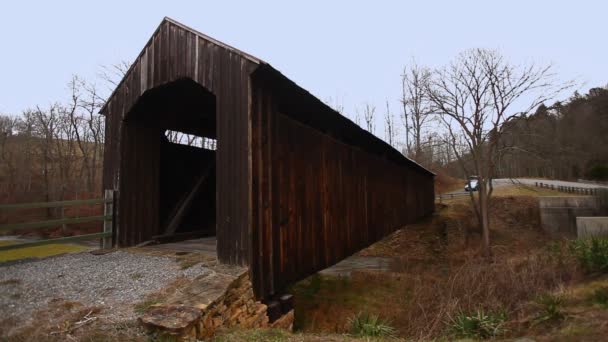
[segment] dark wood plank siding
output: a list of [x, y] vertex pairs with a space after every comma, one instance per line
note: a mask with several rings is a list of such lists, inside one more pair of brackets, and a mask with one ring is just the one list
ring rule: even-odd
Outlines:
[[[105, 189], [118, 189], [118, 216], [115, 222], [115, 242], [122, 246], [134, 245], [160, 233], [159, 212], [160, 136], [164, 133], [160, 124], [145, 125], [145, 114], [133, 109], [145, 92], [187, 78], [191, 79], [215, 95], [216, 133], [218, 141], [216, 155], [216, 208], [218, 255], [220, 262], [250, 266], [250, 273], [257, 297], [265, 298], [284, 289], [288, 284], [336, 263], [393, 231], [433, 211], [433, 175], [406, 159], [396, 151], [335, 112], [263, 62], [170, 20], [163, 20], [103, 109], [106, 119], [106, 136], [103, 179]], [[137, 120], [130, 119], [129, 113], [138, 112]]]
[[104, 158], [104, 188], [119, 189], [119, 215], [116, 240], [122, 246], [134, 245], [159, 233], [158, 215], [151, 213], [158, 201], [158, 172], [154, 170], [153, 154], [158, 150], [150, 132], [137, 132], [136, 128], [128, 129], [129, 112], [145, 91], [183, 78], [194, 80], [216, 96], [216, 128], [218, 143], [216, 156], [217, 178], [217, 220], [218, 256], [222, 262], [244, 265], [248, 263], [250, 234], [250, 199], [249, 112], [249, 76], [258, 65], [240, 54], [203, 37], [171, 21], [164, 20], [144, 48], [119, 86], [109, 100], [104, 110], [106, 117], [106, 152]]
[[434, 206], [432, 174], [420, 169], [396, 164], [384, 158], [345, 144], [333, 138], [278, 112], [272, 93], [264, 84], [255, 83], [253, 87], [252, 122], [253, 189], [252, 194], [253, 224], [253, 255], [251, 269], [256, 293], [262, 297], [277, 293], [291, 283], [332, 265], [409, 223], [431, 213]]

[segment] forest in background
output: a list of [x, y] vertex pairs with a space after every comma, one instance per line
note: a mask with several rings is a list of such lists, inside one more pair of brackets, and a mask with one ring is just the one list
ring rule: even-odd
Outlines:
[[[104, 117], [97, 113], [106, 99], [94, 84], [75, 76], [68, 84], [69, 101], [55, 103], [43, 108], [37, 106], [18, 115], [0, 114], [0, 203], [9, 203], [91, 198], [100, 196], [104, 137]], [[548, 106], [542, 104], [532, 115], [517, 117], [503, 125], [500, 154], [496, 177], [540, 177], [571, 180], [581, 178], [604, 181], [608, 180], [608, 93], [608, 87], [597, 87], [582, 95], [576, 92], [569, 100]], [[388, 107], [382, 121], [385, 141], [422, 165], [441, 175], [463, 178], [462, 168], [458, 163], [452, 146], [446, 142], [446, 134], [437, 129], [439, 125], [433, 118], [433, 113], [427, 108], [408, 106], [416, 101], [404, 91], [402, 125], [393, 116]], [[383, 130], [375, 128], [375, 107], [366, 104], [353, 120], [373, 133]], [[102, 77], [110, 90], [128, 69], [128, 64], [124, 63], [115, 67], [114, 74]], [[195, 137], [167, 135], [171, 141], [189, 144], [197, 143]], [[417, 118], [411, 113], [424, 110], [424, 115]], [[342, 106], [333, 104], [340, 112]], [[407, 119], [403, 113], [409, 113]]]
[[[568, 180], [583, 179], [601, 181], [608, 181], [608, 87], [591, 88], [588, 94], [581, 95], [577, 92], [565, 102], [556, 102], [551, 106], [540, 105], [533, 115], [518, 117], [506, 123], [501, 129], [503, 133], [495, 178], [535, 177]], [[436, 158], [438, 152], [433, 148], [436, 144], [432, 144], [423, 150], [432, 157], [431, 167], [437, 170], [443, 170], [453, 177], [463, 177], [461, 168], [456, 161], [441, 163], [446, 158]]]
[[66, 103], [55, 103], [43, 108], [38, 106], [24, 111], [21, 115], [0, 115], [0, 203], [44, 201], [56, 201], [99, 197], [101, 190], [101, 169], [103, 161], [104, 131], [104, 117], [97, 114], [104, 102], [96, 86], [74, 76], [68, 85], [71, 99]]

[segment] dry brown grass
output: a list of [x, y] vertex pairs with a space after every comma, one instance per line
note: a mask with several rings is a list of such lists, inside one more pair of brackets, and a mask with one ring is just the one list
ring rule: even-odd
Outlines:
[[12, 331], [15, 322], [5, 321], [0, 322], [0, 332], [1, 340], [9, 342], [42, 341], [58, 342], [63, 341], [136, 341], [141, 342], [146, 341], [146, 335], [135, 321], [117, 323], [108, 321], [102, 317], [104, 308], [86, 305], [76, 302], [57, 299], [50, 302], [48, 307], [39, 310], [34, 314], [30, 323], [17, 331]]
[[441, 172], [437, 172], [435, 179], [435, 194], [439, 194], [459, 190], [463, 188], [465, 181], [461, 179], [455, 178]]
[[560, 260], [539, 252], [516, 260], [496, 260], [492, 262], [482, 259], [471, 259], [445, 276], [438, 279], [428, 275], [423, 275], [412, 279], [409, 296], [402, 302], [404, 309], [398, 319], [402, 333], [409, 337], [424, 339], [445, 335], [451, 317], [455, 317], [459, 313], [473, 313], [478, 310], [507, 313], [510, 319], [519, 319], [525, 304], [539, 294], [550, 291], [570, 283], [577, 274], [575, 262]]
[[364, 310], [390, 320], [403, 338], [428, 339], [445, 336], [451, 318], [460, 312], [473, 312], [480, 310], [506, 312], [514, 327], [509, 327], [513, 334], [527, 325], [514, 323], [525, 319], [529, 315], [527, 304], [538, 295], [570, 284], [580, 276], [574, 261], [559, 249], [547, 250], [546, 245], [552, 240], [539, 229], [537, 199], [532, 196], [514, 196], [506, 194], [496, 197], [492, 204], [492, 249], [495, 256], [491, 261], [480, 257], [480, 240], [468, 199], [439, 207], [435, 215], [422, 222], [402, 229], [360, 253], [360, 255], [393, 257], [392, 272], [355, 273], [351, 279], [343, 280], [322, 277], [316, 293], [310, 294], [311, 280], [304, 281], [295, 289], [297, 326], [307, 332], [343, 332], [346, 320], [355, 313]]

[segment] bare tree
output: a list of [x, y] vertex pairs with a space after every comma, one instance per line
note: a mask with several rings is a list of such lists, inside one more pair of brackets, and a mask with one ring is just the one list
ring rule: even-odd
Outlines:
[[68, 84], [71, 94], [71, 101], [64, 113], [71, 126], [75, 140], [82, 156], [81, 170], [81, 174], [86, 180], [86, 185], [87, 191], [91, 192], [98, 189], [96, 188], [99, 165], [103, 153], [104, 135], [104, 120], [98, 113], [104, 102], [100, 96], [95, 85], [87, 82], [77, 76], [73, 76], [72, 81]]
[[[432, 112], [431, 107], [431, 103], [427, 94], [428, 84], [430, 80], [431, 73], [428, 68], [420, 66], [413, 60], [410, 67], [405, 67], [402, 76], [402, 96], [401, 100], [403, 107], [403, 120], [406, 130], [406, 148], [408, 156], [412, 156], [417, 162], [421, 155], [421, 145], [424, 127]], [[410, 140], [410, 134], [413, 141], [413, 154]]]
[[326, 104], [339, 113], [343, 115], [344, 115], [344, 105], [342, 101], [340, 101], [338, 97], [334, 97], [336, 98], [329, 96], [325, 101]]
[[[428, 87], [428, 95], [433, 104], [433, 108], [447, 129], [453, 151], [460, 163], [466, 176], [474, 175], [478, 177], [479, 195], [471, 198], [482, 229], [484, 255], [491, 256], [489, 206], [493, 190], [491, 181], [495, 174], [497, 160], [500, 154], [499, 143], [501, 139], [503, 125], [514, 118], [527, 114], [542, 103], [554, 97], [572, 84], [557, 84], [551, 65], [541, 67], [534, 64], [519, 66], [510, 63], [496, 50], [474, 49], [463, 52], [449, 66], [435, 71]], [[462, 139], [465, 146], [467, 156], [472, 161], [470, 169], [464, 162], [461, 144], [457, 139]], [[511, 110], [516, 104], [521, 110]]]
[[375, 128], [375, 122], [374, 124], [375, 117], [375, 113], [376, 109], [374, 105], [367, 103], [366, 103], [364, 107], [363, 113], [364, 115], [364, 119], [366, 123], [367, 130], [371, 133], [374, 134]]
[[395, 144], [395, 140], [396, 134], [393, 115], [390, 111], [388, 99], [386, 102], [385, 123], [385, 134], [387, 142], [392, 146], [396, 145]]
[[110, 66], [106, 65], [101, 66], [98, 75], [99, 78], [106, 83], [109, 91], [113, 91], [117, 87], [128, 71], [131, 67], [131, 63], [125, 61], [121, 61]]

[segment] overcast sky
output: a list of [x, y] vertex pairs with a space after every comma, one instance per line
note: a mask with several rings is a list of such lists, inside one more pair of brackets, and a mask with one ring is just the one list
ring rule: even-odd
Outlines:
[[496, 48], [514, 62], [554, 63], [561, 78], [565, 80], [576, 79], [582, 82], [581, 91], [608, 83], [607, 1], [352, 1], [148, 1], [105, 0], [101, 1], [19, 1], [4, 1], [1, 7], [0, 34], [0, 113], [19, 113], [26, 108], [66, 99], [66, 84], [74, 73], [93, 80], [101, 66], [134, 59], [162, 19], [167, 16], [267, 61], [297, 83], [324, 101], [331, 97], [342, 103], [351, 119], [356, 109], [367, 102], [374, 103], [382, 114], [387, 99], [397, 115], [401, 70], [414, 56], [418, 63], [433, 67], [446, 64], [460, 51], [473, 47]]

